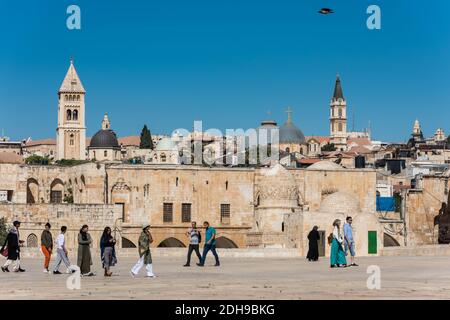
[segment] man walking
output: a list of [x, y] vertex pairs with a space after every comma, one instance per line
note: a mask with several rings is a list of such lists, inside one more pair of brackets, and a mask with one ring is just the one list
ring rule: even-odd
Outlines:
[[348, 255], [348, 251], [350, 251], [350, 256], [351, 254], [350, 261], [350, 266], [359, 266], [354, 262], [355, 256], [355, 244], [353, 236], [352, 221], [352, 217], [348, 216], [346, 219], [346, 223], [344, 225], [344, 236], [345, 250], [345, 254]]
[[138, 273], [145, 263], [147, 272], [147, 277], [154, 278], [156, 277], [153, 272], [152, 265], [152, 258], [150, 249], [150, 245], [153, 241], [150, 231], [150, 225], [144, 225], [138, 243], [139, 241], [138, 247], [140, 258], [133, 268], [131, 269], [130, 273], [134, 278]]
[[206, 221], [202, 224], [205, 228], [205, 243], [203, 251], [202, 259], [201, 259], [200, 263], [197, 264], [198, 266], [203, 267], [205, 262], [207, 253], [210, 251], [212, 252], [214, 256], [216, 261], [215, 266], [220, 266], [219, 258], [217, 253], [216, 250], [216, 230], [208, 224], [210, 223]]
[[67, 226], [62, 226], [61, 228], [61, 232], [58, 236], [56, 240], [57, 250], [57, 255], [55, 267], [53, 273], [54, 274], [61, 274], [60, 270], [59, 272], [59, 267], [62, 261], [64, 263], [67, 269], [66, 273], [74, 273], [75, 271], [76, 270], [71, 270], [70, 265], [71, 265], [68, 258], [68, 252], [65, 245], [65, 234], [67, 230]]
[[20, 267], [20, 248], [23, 244], [23, 242], [20, 238], [19, 234], [20, 222], [18, 221], [14, 221], [13, 226], [10, 230], [5, 241], [5, 242], [0, 250], [2, 253], [6, 245], [8, 251], [7, 260], [1, 268], [3, 272], [9, 272], [9, 266], [13, 263], [13, 272], [25, 272], [25, 270]]
[[52, 235], [50, 231], [51, 227], [50, 223], [46, 223], [45, 228], [42, 233], [41, 236], [41, 250], [45, 257], [44, 264], [44, 268], [43, 272], [45, 273], [49, 273], [49, 265], [53, 248], [53, 240]]
[[187, 235], [190, 239], [188, 253], [187, 257], [187, 261], [184, 267], [189, 267], [190, 265], [191, 255], [194, 250], [199, 260], [199, 264], [201, 261], [201, 256], [199, 250], [199, 244], [201, 240], [201, 237], [200, 232], [197, 228], [196, 223], [194, 220], [191, 224], [191, 228], [188, 230]]

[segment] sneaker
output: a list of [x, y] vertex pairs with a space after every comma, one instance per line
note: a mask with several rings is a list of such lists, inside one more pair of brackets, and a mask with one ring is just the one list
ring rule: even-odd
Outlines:
[[202, 267], [204, 267], [204, 265], [200, 263], [197, 263], [197, 266]]
[[152, 274], [154, 275], [147, 275], [148, 278], [156, 278], [156, 275]]
[[2, 266], [1, 268], [3, 272], [9, 272], [9, 271], [8, 267], [4, 267]]
[[216, 267], [220, 266], [220, 263], [217, 263], [213, 266], [217, 266]]
[[184, 267], [190, 267], [190, 264], [186, 264], [184, 265], [182, 266]]
[[49, 273], [49, 270], [48, 269], [44, 269], [43, 272], [44, 273]]
[[19, 269], [15, 272], [25, 272], [25, 269], [23, 269], [19, 267]]
[[352, 263], [351, 266], [359, 266], [355, 263]]
[[136, 274], [131, 271], [130, 272], [131, 276], [134, 278], [138, 275]]
[[62, 274], [59, 270], [55, 270], [54, 272], [53, 270], [53, 274], [57, 275], [58, 274]]

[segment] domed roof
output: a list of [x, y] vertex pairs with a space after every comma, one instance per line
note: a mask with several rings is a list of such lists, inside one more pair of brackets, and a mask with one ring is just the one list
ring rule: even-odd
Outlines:
[[293, 175], [285, 168], [281, 164], [277, 164], [270, 168], [264, 168], [260, 170], [261, 178], [257, 186], [257, 190], [260, 197], [261, 206], [272, 206], [287, 205], [293, 207], [297, 206], [299, 193], [296, 181]]
[[302, 131], [292, 122], [292, 109], [288, 107], [287, 111], [288, 115], [288, 119], [280, 129], [279, 134], [279, 140], [280, 144], [287, 143], [292, 143], [301, 144], [305, 143], [306, 140], [304, 135]]
[[307, 168], [307, 170], [341, 170], [344, 168], [338, 164], [337, 163], [325, 160], [324, 160], [315, 163]]
[[118, 142], [116, 134], [110, 129], [105, 129], [100, 130], [91, 138], [89, 148], [100, 148], [104, 149], [111, 148], [120, 148], [120, 146]]
[[347, 193], [338, 191], [329, 195], [325, 197], [320, 206], [320, 211], [328, 213], [341, 213], [348, 214], [360, 212], [360, 208], [357, 199], [353, 196]]
[[157, 151], [173, 151], [177, 150], [177, 146], [173, 139], [169, 137], [163, 137], [158, 143], [155, 149]]

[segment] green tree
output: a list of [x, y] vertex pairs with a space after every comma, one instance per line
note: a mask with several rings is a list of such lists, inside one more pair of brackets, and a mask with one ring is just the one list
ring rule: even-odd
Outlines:
[[8, 234], [6, 220], [3, 216], [1, 219], [0, 217], [0, 247], [3, 246], [4, 243], [7, 235]]
[[153, 142], [152, 137], [150, 131], [146, 125], [145, 124], [141, 132], [140, 139], [140, 148], [143, 149], [153, 149]]
[[334, 144], [332, 143], [328, 143], [322, 147], [321, 150], [322, 151], [336, 151], [336, 148]]
[[50, 161], [48, 157], [44, 157], [37, 155], [31, 155], [25, 159], [25, 163], [27, 164], [34, 165], [48, 165]]

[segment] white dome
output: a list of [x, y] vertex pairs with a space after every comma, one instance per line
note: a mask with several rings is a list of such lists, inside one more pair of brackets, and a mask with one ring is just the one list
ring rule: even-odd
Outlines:
[[307, 170], [341, 170], [344, 168], [341, 166], [333, 162], [325, 160], [317, 162], [316, 163], [308, 167]]
[[173, 139], [168, 137], [163, 137], [158, 143], [155, 149], [157, 151], [175, 151], [177, 150], [177, 146]]
[[358, 201], [355, 197], [347, 193], [343, 192], [335, 192], [325, 197], [322, 202], [320, 208], [320, 212], [333, 213], [343, 213], [349, 215], [354, 214], [360, 212], [360, 209]]

